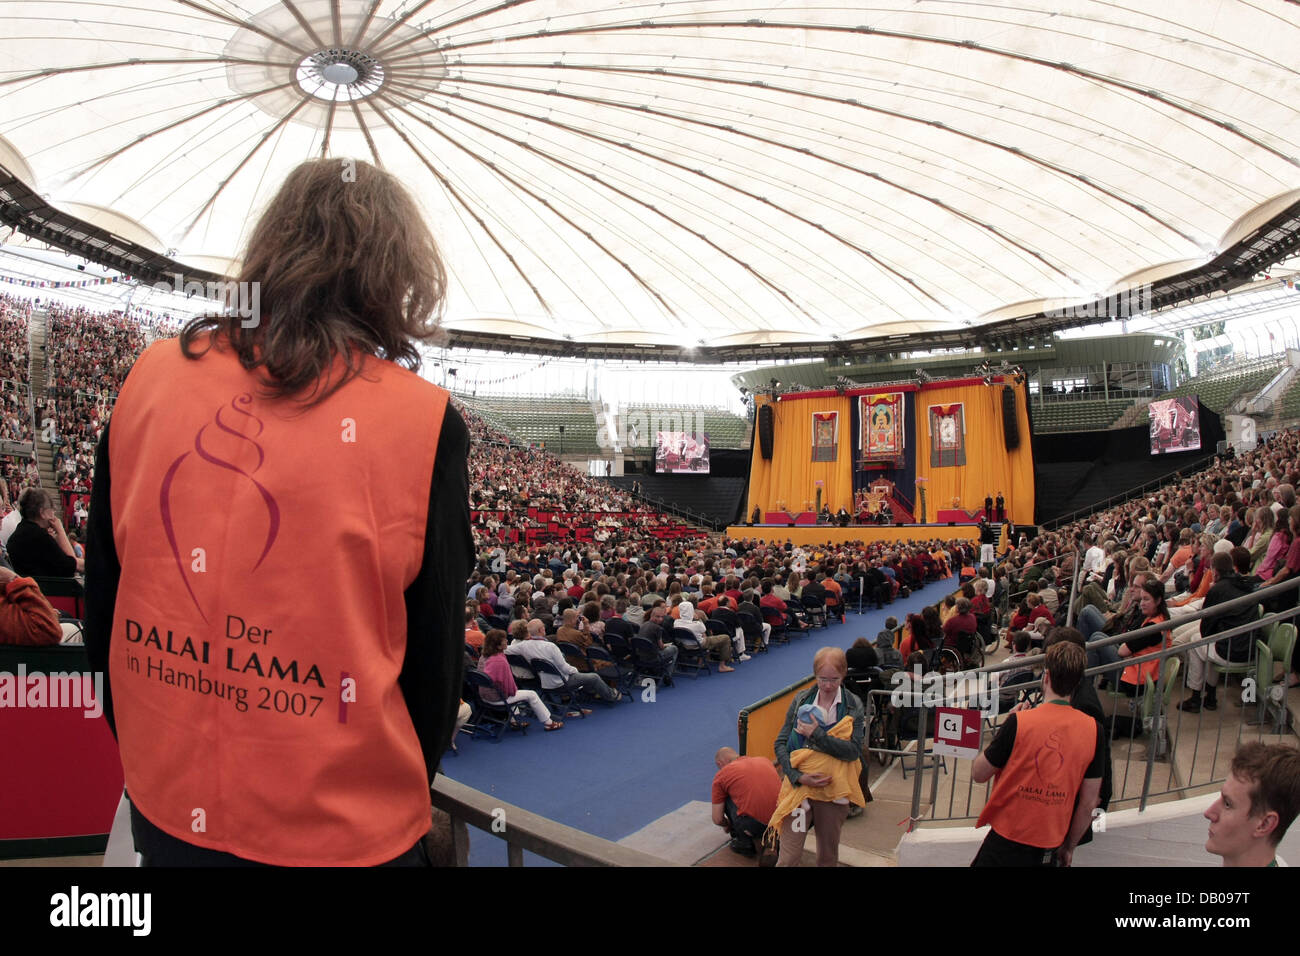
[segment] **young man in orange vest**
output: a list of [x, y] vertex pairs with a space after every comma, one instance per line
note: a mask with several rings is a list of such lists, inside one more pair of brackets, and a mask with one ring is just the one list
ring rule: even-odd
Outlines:
[[1100, 726], [1093, 718], [1072, 708], [1069, 701], [1086, 668], [1086, 651], [1072, 642], [1060, 642], [1046, 649], [1043, 683], [1044, 704], [1032, 710], [1010, 714], [989, 747], [975, 761], [971, 773], [976, 784], [998, 777], [977, 825], [991, 824], [992, 828], [971, 866], [1070, 866], [1073, 850], [1090, 825], [1093, 808], [1097, 807], [1104, 768]]

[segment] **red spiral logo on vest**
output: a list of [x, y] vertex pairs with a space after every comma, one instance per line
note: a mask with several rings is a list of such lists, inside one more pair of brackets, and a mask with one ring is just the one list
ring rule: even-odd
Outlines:
[[1060, 740], [1058, 731], [1053, 730], [1047, 737], [1041, 749], [1035, 753], [1035, 766], [1039, 776], [1044, 781], [1053, 780], [1059, 775], [1065, 764], [1066, 759], [1060, 748]]
[[[265, 462], [265, 451], [256, 440], [264, 429], [264, 423], [247, 409], [252, 403], [252, 396], [246, 393], [235, 397], [228, 404], [217, 409], [211, 422], [204, 424], [195, 435], [193, 451], [185, 451], [173, 461], [165, 473], [160, 490], [160, 519], [179, 572], [194, 606], [204, 621], [208, 619], [187, 576], [176, 534], [172, 495], [177, 473], [184, 462], [193, 454], [203, 461], [238, 474], [251, 483], [265, 505], [269, 521], [266, 539], [252, 570], [257, 569], [269, 553], [277, 538], [281, 519], [280, 508], [271, 492], [252, 476]], [[220, 431], [248, 445], [256, 455], [256, 463], [250, 471], [212, 451], [204, 444], [205, 433], [214, 425]], [[242, 416], [236, 420], [252, 431], [252, 436], [231, 426], [231, 415]]]

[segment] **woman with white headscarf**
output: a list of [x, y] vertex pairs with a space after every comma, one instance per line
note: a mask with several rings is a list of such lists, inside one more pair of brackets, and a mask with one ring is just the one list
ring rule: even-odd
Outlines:
[[679, 616], [674, 628], [690, 631], [708, 653], [716, 652], [721, 662], [719, 672], [731, 672], [735, 669], [729, 665], [733, 655], [731, 641], [727, 636], [718, 634], [710, 635], [702, 621], [696, 620], [694, 604], [684, 600], [679, 606]]

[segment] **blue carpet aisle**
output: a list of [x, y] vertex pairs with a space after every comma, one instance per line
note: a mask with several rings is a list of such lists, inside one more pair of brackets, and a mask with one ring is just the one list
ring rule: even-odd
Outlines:
[[[708, 800], [714, 753], [721, 746], [736, 746], [736, 718], [740, 709], [812, 672], [812, 657], [819, 647], [831, 645], [847, 648], [861, 635], [873, 641], [889, 615], [899, 619], [939, 600], [955, 587], [956, 579], [948, 577], [880, 611], [850, 612], [844, 625], [837, 621], [737, 666], [735, 673], [697, 677], [679, 675], [672, 688], [660, 688], [655, 702], [597, 706], [590, 718], [566, 718], [564, 729], [547, 734], [534, 719], [526, 735], [508, 731], [500, 743], [458, 735], [459, 757], [448, 752], [441, 763], [446, 776], [526, 809], [615, 842], [691, 800]], [[471, 866], [506, 866], [506, 843], [471, 827]], [[528, 866], [547, 863], [526, 853]]]

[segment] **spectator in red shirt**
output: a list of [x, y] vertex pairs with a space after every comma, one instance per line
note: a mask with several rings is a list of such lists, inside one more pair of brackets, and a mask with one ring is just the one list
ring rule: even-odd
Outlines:
[[760, 583], [761, 595], [759, 605], [763, 613], [765, 622], [775, 626], [781, 626], [785, 624], [787, 607], [786, 602], [782, 600], [773, 593], [774, 581], [770, 578], [765, 578]]
[[955, 612], [943, 625], [944, 647], [957, 648], [964, 654], [969, 652], [970, 646], [963, 647], [959, 641], [960, 635], [974, 635], [979, 627], [975, 616], [971, 611], [971, 601], [964, 596], [957, 599]]
[[759, 757], [741, 757], [731, 747], [722, 747], [714, 757], [719, 772], [713, 777], [711, 798], [713, 822], [727, 831], [732, 838], [731, 849], [747, 856], [757, 855], [763, 834], [776, 809], [781, 783], [773, 762]]
[[1051, 624], [1055, 623], [1054, 617], [1050, 609], [1042, 603], [1042, 599], [1037, 592], [1030, 592], [1026, 598], [1026, 602], [1030, 612], [1028, 620], [1028, 626], [1032, 626], [1034, 622], [1040, 619], [1046, 620]]

